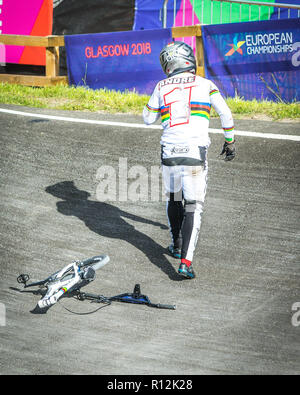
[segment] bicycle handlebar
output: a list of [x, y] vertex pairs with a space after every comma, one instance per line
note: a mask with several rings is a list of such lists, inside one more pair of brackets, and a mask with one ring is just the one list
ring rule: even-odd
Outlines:
[[151, 307], [160, 308], [158, 309], [163, 309], [176, 310], [176, 305], [171, 305], [163, 304], [157, 303], [159, 304], [149, 303], [151, 304], [147, 304]]

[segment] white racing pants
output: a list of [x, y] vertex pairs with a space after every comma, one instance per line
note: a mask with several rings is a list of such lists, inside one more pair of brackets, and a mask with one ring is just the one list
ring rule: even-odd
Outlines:
[[162, 171], [167, 201], [167, 214], [172, 240], [175, 248], [181, 248], [181, 258], [192, 262], [200, 230], [202, 215], [207, 186], [207, 160], [202, 165], [192, 166], [182, 165], [170, 166], [162, 165]]

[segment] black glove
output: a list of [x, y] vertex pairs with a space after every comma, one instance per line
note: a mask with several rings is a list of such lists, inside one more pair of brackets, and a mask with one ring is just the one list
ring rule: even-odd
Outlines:
[[235, 141], [231, 143], [225, 142], [223, 146], [222, 152], [219, 154], [221, 155], [225, 154], [224, 160], [226, 161], [230, 161], [234, 159], [236, 154], [235, 143]]

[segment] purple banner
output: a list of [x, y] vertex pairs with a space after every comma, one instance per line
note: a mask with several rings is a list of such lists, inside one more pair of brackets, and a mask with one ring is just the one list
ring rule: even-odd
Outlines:
[[253, 22], [203, 26], [203, 34], [205, 53], [205, 65], [206, 77], [214, 81], [225, 96], [238, 96], [248, 100], [254, 99], [261, 100], [276, 100], [290, 102], [300, 100], [300, 28], [299, 19]]
[[171, 29], [157, 29], [153, 30], [120, 32], [85, 35], [79, 35], [65, 36], [65, 41], [67, 57], [69, 81], [71, 85], [84, 86], [94, 89], [99, 89], [103, 88], [120, 91], [133, 90], [141, 94], [151, 94], [157, 82], [165, 76], [161, 68], [159, 58], [159, 54], [164, 45], [172, 41], [172, 36]]

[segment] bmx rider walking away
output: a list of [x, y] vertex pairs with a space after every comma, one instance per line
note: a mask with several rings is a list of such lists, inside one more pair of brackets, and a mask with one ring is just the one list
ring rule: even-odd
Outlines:
[[207, 186], [207, 173], [208, 169], [207, 152], [210, 142], [208, 131], [211, 107], [213, 107], [220, 117], [225, 139], [221, 155], [225, 154], [224, 160], [233, 160], [235, 156], [234, 125], [231, 112], [215, 84], [211, 81], [196, 75], [196, 60], [192, 48], [183, 42], [177, 41], [169, 44], [163, 48], [160, 54], [160, 62], [167, 78], [158, 82], [148, 102], [143, 111], [143, 119], [146, 124], [151, 124], [155, 122], [161, 117], [163, 132], [161, 138], [161, 157], [163, 181], [167, 198], [167, 215], [172, 241], [168, 249], [173, 257], [180, 259], [178, 273], [186, 278], [191, 279], [196, 276], [192, 264], [195, 250], [199, 235], [202, 215]]

